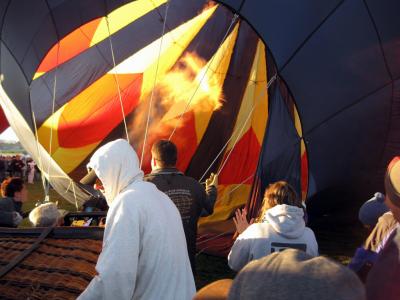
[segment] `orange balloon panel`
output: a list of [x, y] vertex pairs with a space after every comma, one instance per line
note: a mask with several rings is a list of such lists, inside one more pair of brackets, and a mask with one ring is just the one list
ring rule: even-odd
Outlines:
[[70, 33], [69, 35], [60, 41], [57, 45], [53, 46], [40, 65], [37, 70], [35, 77], [36, 78], [42, 75], [50, 70], [74, 57], [90, 47], [92, 37], [95, 33], [98, 26], [102, 18], [98, 18], [84, 25]]

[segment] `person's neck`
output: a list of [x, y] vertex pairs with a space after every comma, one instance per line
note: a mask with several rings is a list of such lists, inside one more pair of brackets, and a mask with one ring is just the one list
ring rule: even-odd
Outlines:
[[176, 166], [157, 166], [151, 170], [153, 171], [151, 172], [158, 172], [164, 170], [172, 170], [170, 169], [174, 170], [177, 169]]

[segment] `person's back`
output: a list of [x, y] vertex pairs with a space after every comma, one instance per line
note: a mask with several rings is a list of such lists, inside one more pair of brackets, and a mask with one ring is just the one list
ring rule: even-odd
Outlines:
[[122, 139], [109, 143], [98, 149], [92, 157], [88, 166], [94, 170], [103, 184], [105, 197], [109, 206], [103, 241], [103, 249], [96, 266], [98, 274], [78, 299], [191, 299], [195, 292], [194, 280], [190, 267], [182, 224], [178, 210], [167, 196], [156, 188], [153, 184], [143, 181], [143, 174], [139, 167], [137, 155], [129, 144]]
[[206, 188], [194, 179], [184, 174], [175, 168], [177, 157], [176, 147], [172, 142], [161, 140], [154, 144], [152, 150], [152, 160], [153, 171], [149, 174], [145, 176], [144, 180], [152, 183], [156, 185], [158, 189], [168, 195], [176, 206], [180, 214], [184, 228], [189, 255], [189, 257], [194, 274], [195, 272], [195, 259], [197, 231], [197, 223], [200, 216], [203, 211], [207, 214], [213, 213], [213, 208], [217, 195], [217, 191], [215, 185], [210, 185]]
[[[178, 210], [165, 194], [161, 193], [153, 184], [145, 182], [138, 182], [131, 185], [118, 197], [110, 208], [107, 219], [107, 224], [113, 224], [122, 212], [130, 215], [130, 221], [126, 224], [132, 238], [139, 238], [135, 241], [140, 255], [136, 272], [138, 277], [133, 299], [191, 299], [194, 292], [193, 278], [189, 263], [183, 264], [182, 262], [188, 259], [184, 234]], [[105, 236], [107, 244], [108, 231]], [[135, 228], [139, 232], [132, 232]], [[142, 226], [145, 230], [139, 230]]]
[[312, 230], [305, 226], [304, 213], [304, 209], [301, 200], [293, 188], [286, 181], [280, 181], [270, 185], [265, 193], [262, 205], [257, 218], [254, 224], [249, 224], [246, 218], [247, 214], [245, 210], [241, 212], [237, 211], [234, 220], [239, 235], [234, 243], [228, 256], [228, 264], [232, 269], [237, 271], [244, 267], [249, 261], [263, 257], [275, 252], [279, 252], [285, 249], [290, 248], [301, 250], [312, 256], [318, 256], [318, 245], [314, 234]]
[[304, 214], [302, 209], [294, 206], [284, 205], [277, 205], [267, 211], [265, 222], [251, 224], [237, 239], [234, 244], [228, 257], [229, 266], [234, 270], [239, 270], [251, 260], [260, 258], [275, 252], [279, 252], [285, 249], [289, 248], [301, 250], [312, 256], [318, 256], [318, 246], [313, 232], [310, 228], [306, 227], [303, 218]]
[[167, 168], [156, 170], [144, 177], [145, 181], [155, 184], [158, 189], [168, 195], [171, 200], [173, 201], [181, 215], [182, 220], [185, 228], [192, 230], [197, 227], [197, 220], [201, 213], [201, 212], [205, 205], [207, 209], [212, 211], [212, 206], [207, 208], [207, 202], [205, 201], [206, 195], [203, 187], [194, 179], [185, 175], [178, 170], [173, 168]]
[[185, 233], [188, 248], [192, 265], [194, 267], [193, 261], [196, 247], [197, 223], [203, 208], [212, 212], [212, 207], [207, 207], [208, 202], [206, 200], [207, 196], [202, 186], [194, 179], [183, 174], [176, 169], [161, 169], [153, 172], [145, 177], [145, 180], [156, 185], [158, 189], [166, 194], [170, 198], [177, 208], [180, 214]]

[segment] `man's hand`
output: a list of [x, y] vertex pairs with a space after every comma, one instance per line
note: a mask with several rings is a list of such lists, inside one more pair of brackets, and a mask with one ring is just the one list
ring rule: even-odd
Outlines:
[[240, 234], [246, 230], [254, 221], [254, 218], [251, 219], [250, 222], [248, 222], [246, 217], [247, 215], [247, 211], [245, 207], [244, 209], [240, 210], [241, 209], [237, 209], [235, 213], [235, 217], [233, 219], [234, 222], [236, 227], [237, 232]]
[[207, 188], [211, 186], [217, 187], [218, 185], [218, 175], [213, 173], [211, 173], [209, 178], [205, 181], [206, 187]]

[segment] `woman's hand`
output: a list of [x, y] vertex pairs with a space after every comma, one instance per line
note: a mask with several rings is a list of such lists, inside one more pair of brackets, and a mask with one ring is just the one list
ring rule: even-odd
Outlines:
[[247, 211], [245, 207], [244, 209], [240, 210], [241, 209], [237, 209], [235, 213], [235, 217], [233, 219], [234, 222], [236, 227], [237, 232], [240, 234], [246, 230], [254, 221], [254, 218], [251, 219], [249, 223], [247, 220]]

